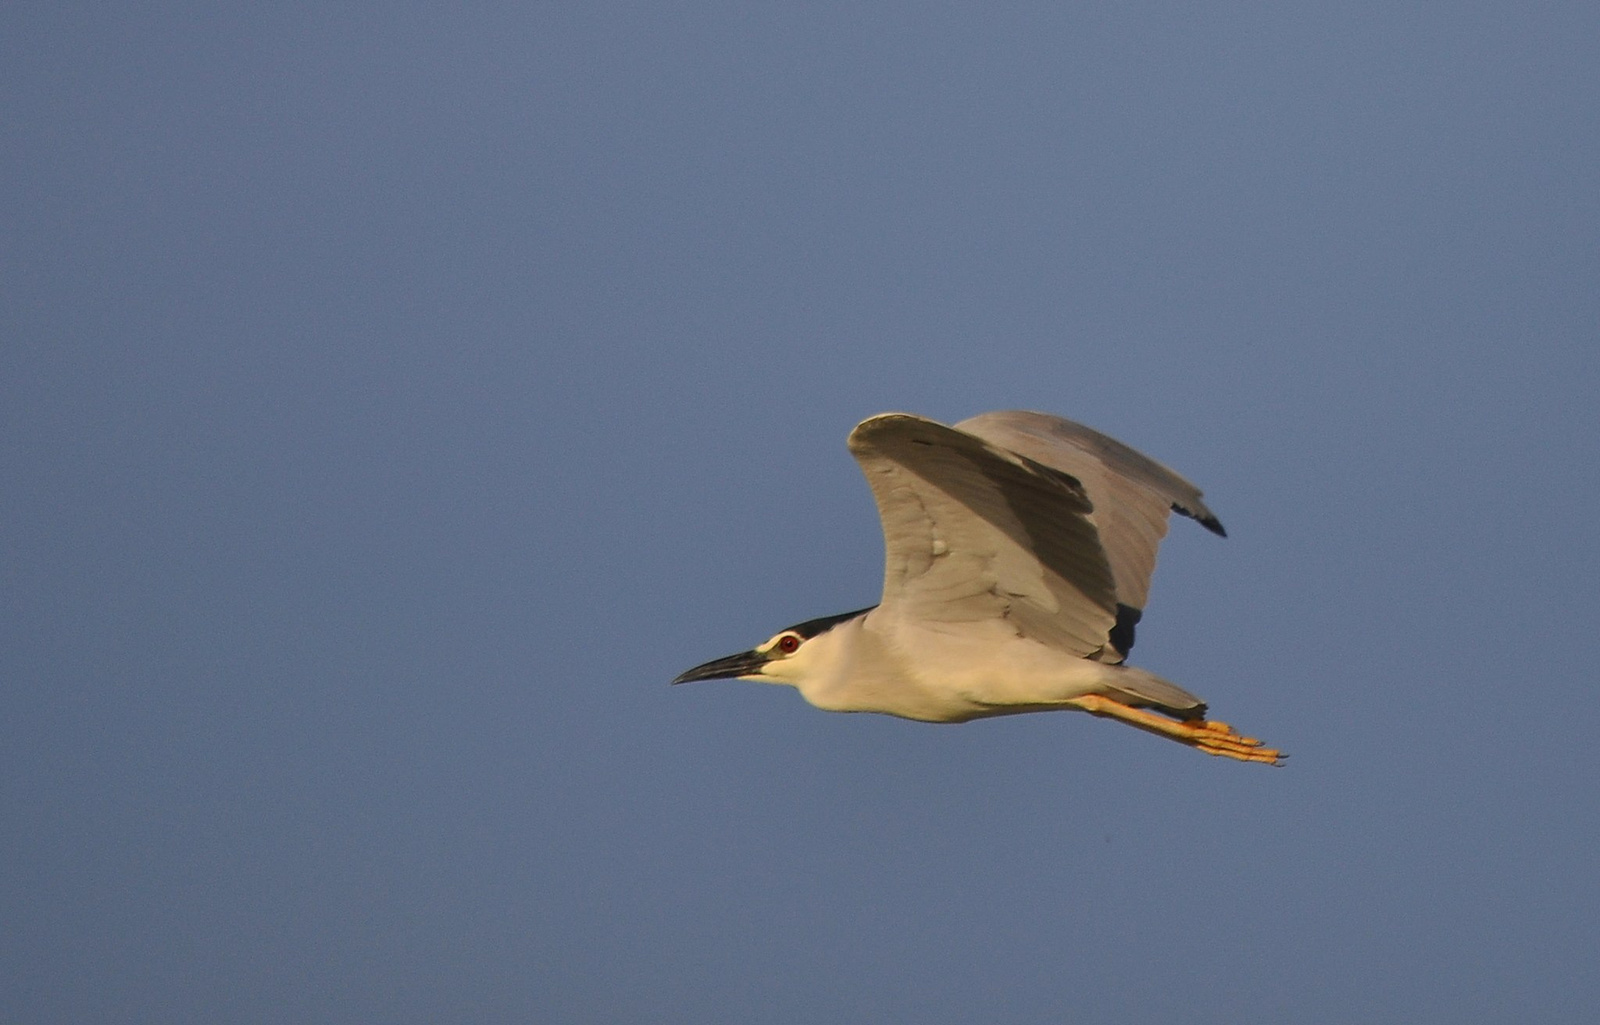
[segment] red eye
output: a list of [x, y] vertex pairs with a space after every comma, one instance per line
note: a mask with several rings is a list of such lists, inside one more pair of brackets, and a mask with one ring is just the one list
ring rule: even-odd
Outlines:
[[780, 638], [777, 644], [778, 650], [785, 654], [791, 654], [797, 650], [801, 643], [800, 638], [792, 634], [786, 634]]

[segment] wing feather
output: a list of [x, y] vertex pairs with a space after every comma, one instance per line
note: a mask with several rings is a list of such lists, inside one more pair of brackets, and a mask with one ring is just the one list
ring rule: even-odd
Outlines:
[[1222, 526], [1202, 500], [1202, 492], [1183, 477], [1119, 441], [1065, 418], [1028, 411], [1000, 411], [982, 414], [958, 423], [954, 428], [1081, 480], [1095, 510], [1093, 515], [1115, 582], [1117, 601], [1138, 610], [1145, 607], [1158, 548], [1167, 531], [1170, 509], [1195, 519], [1215, 533], [1226, 536]]
[[920, 618], [935, 623], [1007, 618], [1026, 636], [1082, 656], [1103, 649], [1116, 618], [1116, 586], [1084, 488], [1074, 476], [1028, 459], [966, 432], [908, 414], [884, 414], [862, 422], [848, 440], [873, 492], [885, 534], [886, 560], [883, 607], [910, 606]]

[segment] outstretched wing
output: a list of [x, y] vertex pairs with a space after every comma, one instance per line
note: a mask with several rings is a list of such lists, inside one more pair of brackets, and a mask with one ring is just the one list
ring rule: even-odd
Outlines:
[[886, 543], [886, 567], [882, 606], [905, 608], [930, 623], [1006, 618], [1025, 636], [1081, 656], [1102, 650], [1117, 617], [1115, 584], [1084, 489], [1072, 475], [1025, 458], [964, 431], [909, 414], [885, 414], [863, 421], [850, 435], [849, 446], [867, 478], [878, 507]]
[[1201, 490], [1171, 470], [1118, 441], [1073, 421], [1037, 412], [1001, 411], [982, 414], [958, 423], [955, 428], [1080, 480], [1094, 508], [1093, 517], [1114, 579], [1117, 601], [1137, 611], [1145, 607], [1158, 548], [1167, 531], [1169, 509], [1195, 519], [1215, 534], [1226, 536], [1221, 524], [1203, 502]]

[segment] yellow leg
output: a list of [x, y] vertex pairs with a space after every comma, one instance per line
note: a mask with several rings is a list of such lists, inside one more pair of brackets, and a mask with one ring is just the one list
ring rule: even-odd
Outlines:
[[1127, 705], [1101, 695], [1085, 695], [1065, 703], [1097, 716], [1116, 719], [1134, 727], [1195, 747], [1208, 754], [1228, 757], [1244, 761], [1280, 765], [1287, 756], [1276, 750], [1263, 747], [1260, 741], [1237, 733], [1226, 723], [1204, 720], [1180, 721]]

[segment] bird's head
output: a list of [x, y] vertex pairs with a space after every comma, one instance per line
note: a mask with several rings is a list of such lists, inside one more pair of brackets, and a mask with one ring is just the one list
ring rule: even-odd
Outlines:
[[798, 686], [827, 661], [840, 635], [835, 628], [870, 612], [870, 608], [807, 621], [784, 629], [753, 649], [714, 660], [685, 671], [673, 680], [673, 684], [712, 679], [735, 678]]

